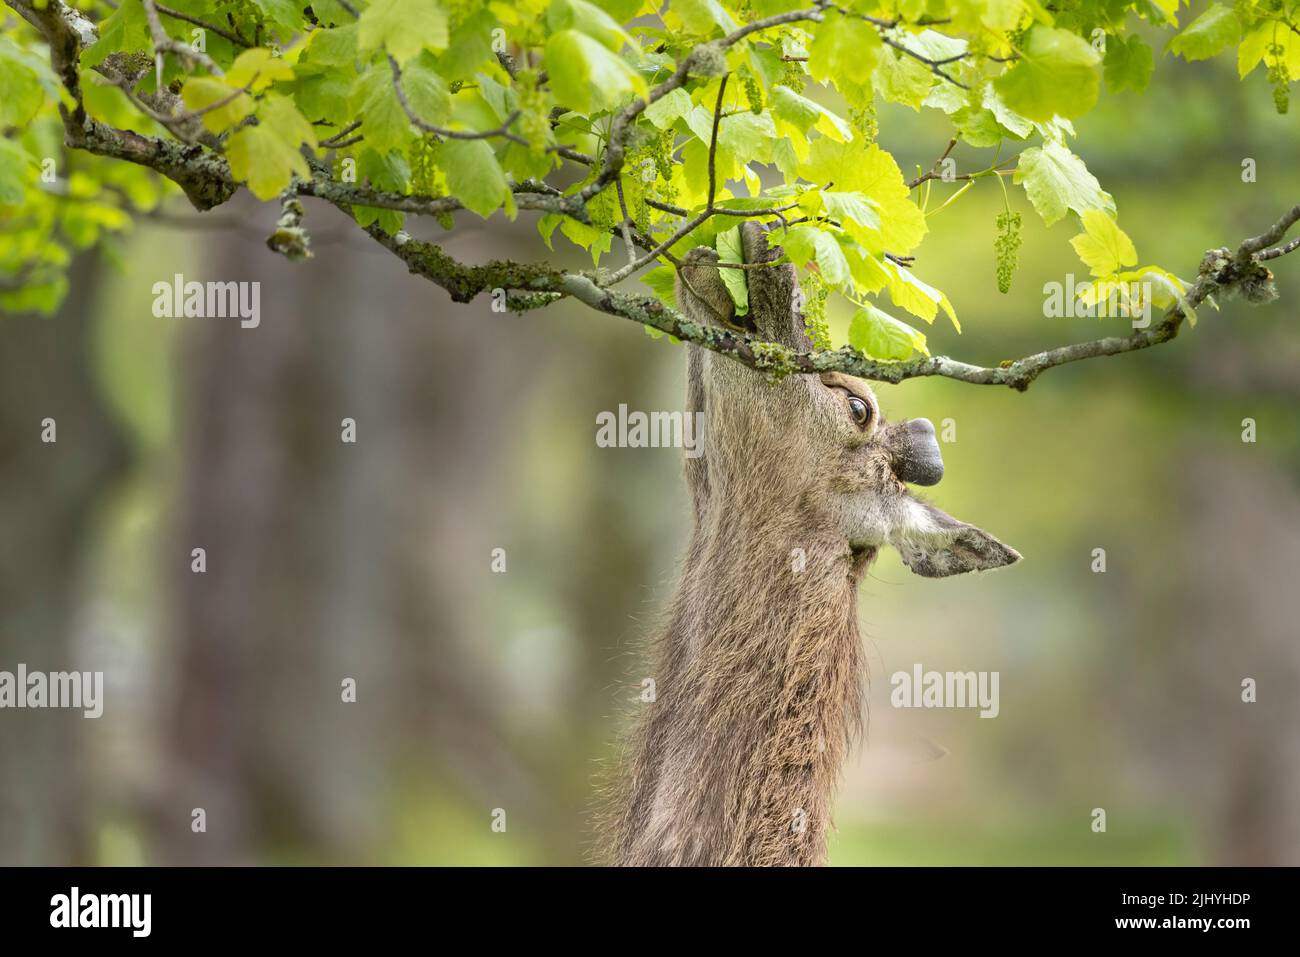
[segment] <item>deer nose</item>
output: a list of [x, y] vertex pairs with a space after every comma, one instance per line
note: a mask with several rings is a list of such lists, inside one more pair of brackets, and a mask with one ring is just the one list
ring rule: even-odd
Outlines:
[[922, 486], [936, 485], [943, 477], [944, 467], [933, 424], [927, 418], [909, 420], [901, 423], [894, 429], [890, 443], [891, 465], [895, 474], [901, 481]]

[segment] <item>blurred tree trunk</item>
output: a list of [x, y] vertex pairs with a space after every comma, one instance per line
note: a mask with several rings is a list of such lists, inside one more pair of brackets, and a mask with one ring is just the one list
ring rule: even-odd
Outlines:
[[[1182, 472], [1188, 525], [1186, 559], [1188, 579], [1198, 585], [1186, 592], [1177, 634], [1184, 638], [1169, 676], [1183, 693], [1174, 700], [1200, 703], [1194, 710], [1176, 709], [1173, 717], [1197, 744], [1192, 752], [1183, 755], [1183, 770], [1205, 821], [1214, 864], [1236, 866], [1300, 865], [1300, 701], [1300, 649], [1294, 634], [1300, 606], [1295, 587], [1295, 569], [1300, 566], [1300, 500], [1292, 480], [1249, 444], [1244, 455], [1224, 456], [1203, 452], [1189, 457]], [[1242, 681], [1248, 677], [1257, 684], [1257, 701], [1244, 703]]]
[[[235, 320], [196, 320], [183, 363], [187, 388], [179, 433], [186, 469], [167, 568], [176, 595], [164, 765], [169, 775], [155, 819], [158, 857], [171, 863], [272, 861], [377, 862], [406, 769], [443, 774], [468, 788], [509, 773], [494, 733], [493, 696], [464, 651], [474, 629], [461, 613], [486, 577], [488, 555], [467, 555], [466, 519], [492, 507], [500, 427], [513, 408], [500, 400], [500, 381], [517, 361], [503, 344], [507, 329], [490, 330], [486, 303], [451, 308], [442, 292], [413, 278], [360, 236], [342, 245], [321, 244], [310, 264], [288, 264], [249, 236], [215, 236], [207, 279], [261, 281], [261, 327], [243, 330]], [[330, 212], [313, 206], [309, 225], [329, 233]], [[191, 572], [191, 549], [206, 549], [206, 573]], [[190, 828], [195, 807], [206, 811], [206, 834]], [[356, 444], [342, 442], [343, 419], [356, 422]], [[342, 702], [343, 680], [356, 680], [356, 703]], [[483, 316], [457, 315], [479, 307]]]
[[[78, 257], [70, 273], [70, 293], [54, 317], [0, 315], [0, 462], [0, 523], [10, 547], [0, 551], [0, 669], [13, 672], [21, 662], [33, 670], [54, 671], [76, 669], [74, 638], [82, 584], [82, 564], [98, 508], [129, 462], [125, 438], [103, 403], [90, 360], [91, 332], [103, 266], [96, 253]], [[0, 712], [0, 865], [93, 864], [93, 834], [81, 742], [85, 719], [79, 711], [49, 710]], [[58, 442], [46, 445], [41, 439], [43, 418], [55, 419]]]

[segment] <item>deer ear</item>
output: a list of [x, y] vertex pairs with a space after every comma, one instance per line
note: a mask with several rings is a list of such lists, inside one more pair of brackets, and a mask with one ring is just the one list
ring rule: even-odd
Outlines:
[[890, 542], [898, 551], [905, 564], [915, 573], [924, 577], [938, 578], [974, 571], [983, 571], [1012, 564], [1020, 560], [1020, 554], [980, 528], [959, 521], [933, 506], [908, 496], [908, 518], [898, 525], [890, 536]]
[[[794, 264], [788, 263], [745, 271], [749, 303], [749, 320], [755, 333], [765, 339], [803, 351], [811, 349], [812, 344], [807, 334], [802, 314], [803, 300]], [[774, 263], [782, 254], [781, 247], [769, 245], [767, 226], [752, 220], [746, 220], [739, 226], [744, 261], [749, 264]]]

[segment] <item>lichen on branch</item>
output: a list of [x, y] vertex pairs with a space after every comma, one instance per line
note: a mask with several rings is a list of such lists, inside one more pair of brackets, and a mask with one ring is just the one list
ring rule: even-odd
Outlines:
[[[927, 353], [923, 334], [864, 299], [888, 291], [895, 304], [930, 322], [940, 308], [957, 322], [948, 297], [911, 274], [928, 216], [975, 187], [1020, 185], [1047, 225], [1071, 214], [1086, 226], [1074, 246], [1104, 283], [1129, 277], [1131, 243], [1114, 222], [1114, 202], [1067, 145], [1071, 119], [1097, 101], [1100, 58], [1071, 19], [940, 0], [909, 20], [887, 8], [820, 0], [762, 17], [750, 3], [654, 5], [664, 29], [614, 19], [603, 7], [577, 0], [523, 0], [514, 18], [484, 3], [432, 4], [430, 14], [412, 19], [406, 0], [331, 4], [307, 17], [296, 4], [260, 6], [255, 16], [234, 6], [219, 23], [148, 0], [128, 0], [76, 10], [59, 0], [4, 0], [44, 43], [21, 36], [24, 52], [43, 52], [50, 70], [36, 81], [59, 89], [42, 114], [61, 124], [68, 151], [135, 165], [174, 182], [198, 211], [213, 210], [244, 188], [283, 207], [268, 246], [297, 260], [310, 256], [303, 197], [333, 204], [406, 265], [462, 302], [500, 291], [508, 308], [527, 312], [567, 298], [722, 354], [773, 377], [836, 370], [890, 383], [927, 375], [1025, 390], [1047, 368], [1170, 342], [1201, 302], [1234, 291], [1257, 303], [1275, 294], [1266, 263], [1300, 248], [1300, 240], [1284, 241], [1300, 207], [1240, 246], [1207, 254], [1191, 284], [1155, 267], [1168, 307], [1149, 328], [1040, 352], [987, 368]], [[698, 244], [722, 249], [741, 219], [762, 220], [820, 294], [841, 294], [884, 334], [803, 353], [684, 315], [664, 299], [620, 288], [650, 268], [672, 269]], [[527, 262], [462, 263], [406, 230], [406, 217], [430, 217], [450, 228], [458, 215], [514, 214], [538, 212], [544, 239], [558, 233], [601, 257], [617, 241], [627, 261], [582, 272]], [[955, 128], [931, 169], [908, 179], [874, 139], [878, 98], [945, 111]], [[1274, 75], [1280, 52], [1258, 40], [1274, 21], [1247, 3], [1216, 17], [1233, 21], [1222, 34], [1192, 25], [1170, 45], [1184, 59], [1204, 59], [1239, 42], [1242, 71], [1263, 62]], [[991, 133], [1023, 150], [984, 169], [954, 170], [960, 143], [982, 144]], [[117, 88], [134, 117], [108, 116], [89, 97], [87, 83]], [[822, 104], [808, 83], [835, 90], [851, 109], [848, 121]], [[1145, 45], [1119, 19], [1105, 30], [1128, 50]], [[762, 266], [719, 255], [717, 268], [741, 271]], [[1015, 260], [1004, 256], [998, 287], [1008, 289]], [[754, 165], [781, 173], [780, 185], [766, 184]], [[728, 272], [727, 289], [743, 298], [745, 282]], [[1138, 89], [1149, 77], [1125, 75], [1122, 83]], [[34, 203], [52, 192], [21, 186]], [[963, 125], [976, 104], [980, 125]], [[44, 274], [28, 262], [17, 273]]]

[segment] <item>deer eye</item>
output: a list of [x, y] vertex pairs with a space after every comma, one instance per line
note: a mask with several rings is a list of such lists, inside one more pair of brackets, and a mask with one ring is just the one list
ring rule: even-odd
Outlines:
[[850, 395], [848, 399], [848, 404], [851, 416], [857, 425], [864, 427], [868, 424], [871, 418], [871, 408], [865, 401], [858, 397]]

